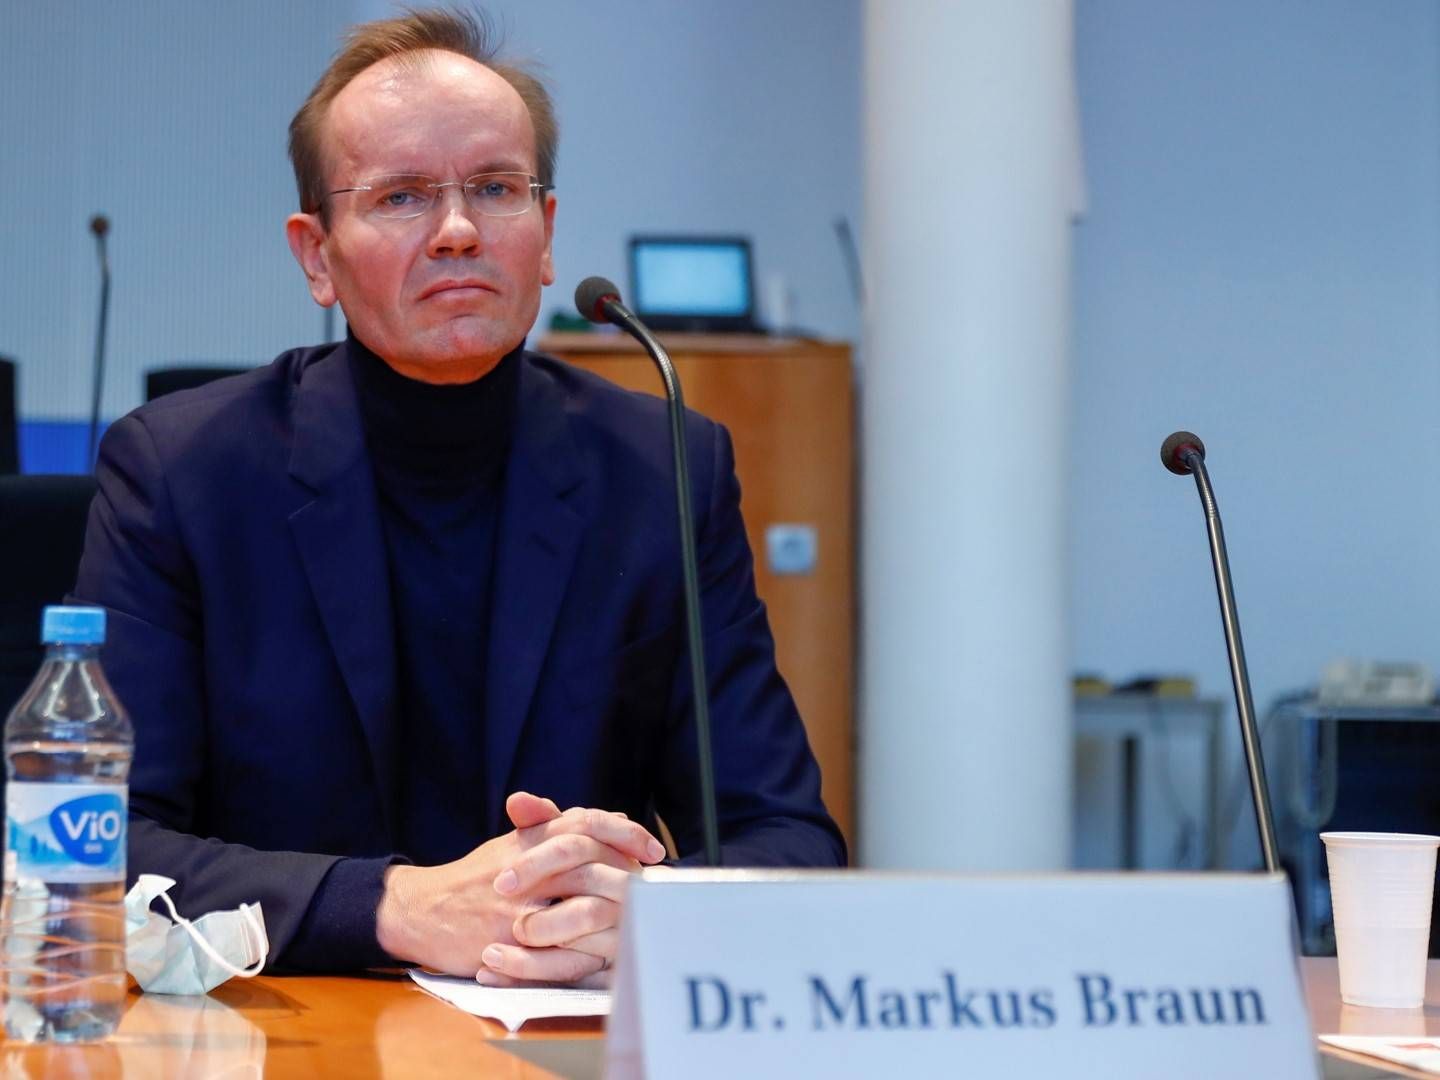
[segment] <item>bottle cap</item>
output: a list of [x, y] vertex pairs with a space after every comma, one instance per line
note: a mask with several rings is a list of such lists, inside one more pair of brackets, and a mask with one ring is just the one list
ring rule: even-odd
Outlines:
[[104, 643], [106, 630], [106, 610], [98, 607], [61, 606], [53, 605], [44, 607], [41, 639], [43, 644], [62, 644], [96, 645]]

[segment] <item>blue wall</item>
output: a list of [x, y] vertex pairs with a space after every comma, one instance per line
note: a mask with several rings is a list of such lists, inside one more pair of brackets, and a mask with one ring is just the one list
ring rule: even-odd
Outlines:
[[[1440, 8], [1427, 0], [1379, 4], [1339, 0], [1211, 0], [1080, 0], [1077, 11], [1078, 70], [1090, 208], [1077, 236], [1074, 408], [1072, 636], [1077, 666], [1122, 676], [1145, 670], [1197, 672], [1206, 692], [1228, 696], [1228, 678], [1202, 519], [1193, 484], [1162, 471], [1156, 453], [1168, 431], [1188, 427], [1204, 437], [1227, 533], [1258, 707], [1292, 687], [1312, 685], [1326, 660], [1343, 655], [1440, 663], [1440, 574], [1434, 554], [1440, 524], [1429, 461], [1440, 405], [1440, 58]], [[1246, 850], [1254, 833], [1245, 802], [1237, 836]]]

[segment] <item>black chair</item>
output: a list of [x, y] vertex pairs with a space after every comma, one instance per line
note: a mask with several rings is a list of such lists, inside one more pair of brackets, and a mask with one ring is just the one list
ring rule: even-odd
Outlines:
[[19, 473], [18, 434], [18, 424], [16, 400], [16, 363], [9, 359], [0, 356], [0, 475]]
[[251, 368], [235, 366], [175, 366], [152, 369], [145, 374], [145, 398], [147, 402], [173, 392], [198, 387], [220, 378], [243, 373]]
[[88, 511], [97, 484], [92, 476], [54, 475], [0, 476], [0, 723], [6, 717], [37, 672], [44, 654], [39, 638], [43, 606], [62, 602], [74, 585], [83, 543]]

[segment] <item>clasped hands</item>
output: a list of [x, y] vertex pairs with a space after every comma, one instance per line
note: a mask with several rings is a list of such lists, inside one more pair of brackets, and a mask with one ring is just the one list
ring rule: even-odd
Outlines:
[[581, 808], [561, 812], [553, 801], [519, 791], [508, 798], [505, 806], [514, 830], [486, 842], [456, 861], [433, 867], [394, 865], [386, 871], [383, 894], [376, 914], [379, 945], [392, 956], [438, 972], [476, 977], [483, 984], [499, 986], [538, 982], [607, 986], [618, 945], [618, 926], [627, 875], [664, 858], [664, 847], [643, 827], [618, 812]]

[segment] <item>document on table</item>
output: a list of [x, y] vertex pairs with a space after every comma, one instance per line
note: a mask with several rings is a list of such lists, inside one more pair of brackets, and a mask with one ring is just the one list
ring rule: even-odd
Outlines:
[[1440, 1040], [1423, 1036], [1365, 1036], [1319, 1035], [1320, 1042], [1340, 1049], [1377, 1058], [1390, 1063], [1400, 1064], [1429, 1074], [1440, 1075]]
[[409, 976], [425, 991], [473, 1015], [499, 1020], [511, 1032], [517, 1031], [527, 1020], [558, 1017], [608, 1016], [611, 1009], [610, 991], [567, 988], [499, 988], [483, 986], [469, 978], [438, 975], [412, 969]]

